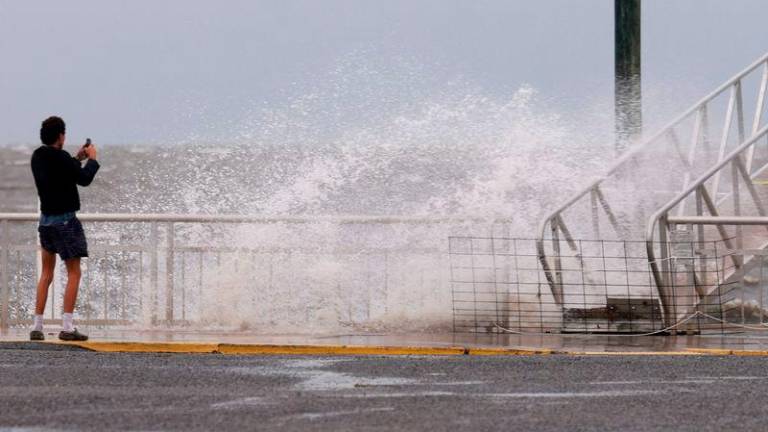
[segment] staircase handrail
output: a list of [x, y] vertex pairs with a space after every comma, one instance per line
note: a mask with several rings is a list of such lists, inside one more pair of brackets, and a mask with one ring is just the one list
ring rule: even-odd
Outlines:
[[[538, 235], [536, 243], [537, 253], [547, 280], [556, 303], [562, 305], [563, 296], [562, 286], [558, 286], [557, 277], [557, 270], [553, 271], [548, 262], [545, 247], [546, 235], [548, 230], [553, 232], [553, 241], [558, 243], [555, 247], [555, 253], [559, 254], [559, 238], [557, 238], [557, 230], [562, 231], [567, 242], [573, 246], [574, 241], [561, 217], [564, 212], [587, 195], [600, 194], [599, 187], [607, 178], [635, 157], [646, 147], [674, 129], [678, 125], [727, 90], [739, 84], [741, 80], [762, 65], [768, 74], [768, 53], [766, 53], [757, 60], [700, 100], [690, 108], [679, 115], [654, 134], [644, 139], [630, 148], [608, 168], [604, 175], [590, 181], [588, 185], [566, 202], [543, 218], [539, 224], [537, 230]], [[765, 96], [763, 91], [761, 97]]]
[[[714, 177], [729, 164], [734, 164], [733, 169], [740, 171], [745, 180], [753, 180], [768, 169], [768, 163], [757, 169], [753, 173], [749, 173], [745, 167], [742, 158], [743, 153], [749, 151], [758, 140], [768, 136], [768, 125], [766, 125], [741, 144], [689, 185], [679, 194], [665, 204], [650, 217], [646, 226], [645, 238], [648, 261], [662, 306], [665, 311], [665, 316], [670, 316], [671, 310], [667, 299], [673, 294], [666, 291], [668, 287], [659, 268], [659, 261], [656, 256], [654, 248], [655, 243], [654, 234], [658, 224], [662, 254], [666, 251], [666, 242], [669, 223], [669, 212], [693, 194], [699, 194], [707, 205], [716, 208], [717, 197], [712, 197], [706, 189], [705, 183]], [[717, 225], [722, 240], [731, 248], [730, 240], [722, 226], [733, 222], [732, 218], [721, 219], [722, 224], [718, 224], [719, 215], [712, 215], [711, 217], [701, 218], [701, 224], [707, 223]], [[753, 186], [749, 185], [753, 199], [758, 199]], [[667, 256], [663, 256], [661, 260], [666, 260]]]

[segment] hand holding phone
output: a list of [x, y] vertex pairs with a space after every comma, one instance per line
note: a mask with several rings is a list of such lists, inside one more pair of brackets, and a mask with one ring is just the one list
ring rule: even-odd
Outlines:
[[95, 160], [97, 156], [97, 152], [95, 146], [94, 147], [91, 143], [91, 139], [89, 137], [86, 141], [85, 145], [83, 146], [83, 150], [86, 157], [89, 159]]
[[85, 143], [79, 150], [76, 157], [79, 160], [83, 160], [87, 158], [90, 159], [95, 159], [96, 155], [95, 147], [92, 146], [91, 139], [87, 138]]
[[87, 139], [85, 144], [80, 147], [77, 152], [75, 158], [79, 161], [86, 159], [86, 157], [85, 148], [90, 145], [90, 139]]

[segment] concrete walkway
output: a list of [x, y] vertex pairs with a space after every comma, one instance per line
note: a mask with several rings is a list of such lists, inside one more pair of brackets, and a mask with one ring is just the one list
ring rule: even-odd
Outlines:
[[[191, 353], [252, 354], [377, 355], [530, 355], [537, 354], [604, 355], [620, 354], [627, 355], [768, 355], [768, 333], [747, 333], [723, 335], [669, 336], [567, 335], [482, 335], [445, 333], [439, 334], [385, 334], [365, 333], [318, 335], [271, 335], [237, 332], [213, 332], [178, 330], [94, 330], [90, 332], [91, 340], [83, 343], [62, 343], [57, 340], [57, 330], [46, 330], [46, 345], [74, 345], [86, 349], [103, 352], [168, 352]], [[0, 334], [0, 345], [7, 345], [44, 348], [40, 343], [28, 343], [28, 332], [24, 329], [13, 329]]]

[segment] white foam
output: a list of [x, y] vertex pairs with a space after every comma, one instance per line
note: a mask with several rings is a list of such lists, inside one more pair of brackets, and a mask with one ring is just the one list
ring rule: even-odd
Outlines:
[[463, 79], [426, 87], [422, 83], [430, 78], [413, 59], [381, 71], [362, 53], [351, 53], [325, 75], [319, 73], [316, 84], [281, 107], [250, 106], [241, 120], [210, 126], [206, 146], [198, 134], [182, 140], [156, 161], [157, 169], [138, 167], [137, 178], [148, 186], [124, 194], [133, 211], [286, 215], [402, 215], [413, 218], [462, 217], [510, 220], [506, 223], [347, 225], [334, 223], [243, 225], [223, 232], [201, 227], [178, 227], [179, 243], [258, 248], [257, 254], [224, 254], [222, 267], [211, 253], [205, 259], [202, 287], [190, 265], [187, 318], [205, 328], [221, 326], [268, 332], [332, 332], [350, 328], [419, 331], [451, 328], [452, 308], [448, 273], [447, 236], [461, 234], [486, 235], [493, 232], [529, 238], [538, 218], [587, 179], [612, 156], [599, 132], [606, 125], [575, 124], [525, 84], [516, 90], [482, 89]]

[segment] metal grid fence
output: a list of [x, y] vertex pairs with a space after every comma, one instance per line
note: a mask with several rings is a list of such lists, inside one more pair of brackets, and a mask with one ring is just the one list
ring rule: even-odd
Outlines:
[[678, 242], [655, 246], [669, 248], [669, 271], [663, 276], [672, 288], [668, 301], [671, 316], [666, 317], [650, 270], [644, 241], [577, 240], [569, 252], [548, 258], [559, 260], [555, 283], [559, 284], [563, 295], [562, 301], [556, 301], [543, 271], [534, 240], [513, 238], [475, 237], [449, 237], [449, 247], [454, 331], [481, 333], [612, 333], [657, 334], [768, 330], [768, 312], [764, 306], [768, 296], [764, 282], [765, 252], [757, 250], [733, 250], [725, 248], [722, 242]]

